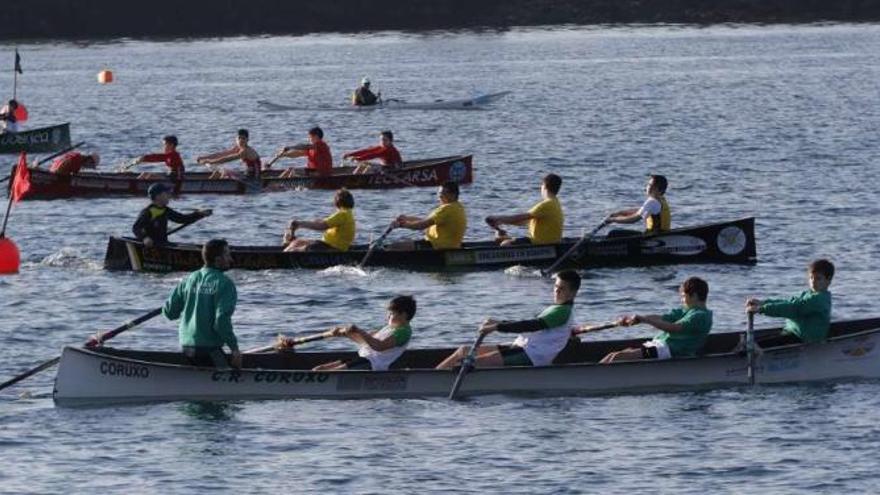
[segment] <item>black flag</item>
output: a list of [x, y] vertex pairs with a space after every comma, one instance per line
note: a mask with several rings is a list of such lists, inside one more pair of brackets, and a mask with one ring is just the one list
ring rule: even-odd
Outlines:
[[21, 66], [21, 58], [16, 48], [15, 53], [15, 62], [14, 71], [17, 73], [22, 74], [23, 72]]

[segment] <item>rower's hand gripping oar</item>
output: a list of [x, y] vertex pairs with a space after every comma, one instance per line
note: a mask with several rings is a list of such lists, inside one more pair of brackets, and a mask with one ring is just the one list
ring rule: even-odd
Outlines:
[[540, 271], [542, 276], [547, 276], [553, 273], [555, 269], [563, 263], [585, 243], [593, 237], [603, 228], [608, 224], [607, 218], [594, 229], [586, 234], [558, 259], [548, 268]]
[[392, 221], [386, 229], [379, 238], [372, 242], [368, 248], [367, 252], [361, 262], [356, 266], [360, 269], [362, 269], [370, 258], [375, 250], [377, 246], [381, 245], [387, 237], [394, 229], [396, 225], [396, 221]]
[[334, 336], [334, 328], [325, 332], [297, 338], [292, 338], [279, 334], [275, 343], [269, 345], [256, 348], [245, 351], [245, 354], [262, 353], [272, 351], [292, 350], [297, 346], [307, 343], [326, 339]]
[[[94, 335], [86, 342], [85, 347], [90, 348], [94, 348], [99, 346], [118, 335], [160, 314], [163, 308], [157, 308], [147, 313], [124, 324], [112, 330], [99, 334]], [[54, 365], [60, 361], [60, 355], [39, 365], [7, 381], [0, 384], [0, 390], [4, 389]]]
[[471, 347], [468, 353], [462, 363], [458, 374], [455, 380], [448, 396], [448, 400], [455, 400], [458, 392], [463, 383], [465, 375], [474, 367], [477, 352], [487, 334], [481, 331]]

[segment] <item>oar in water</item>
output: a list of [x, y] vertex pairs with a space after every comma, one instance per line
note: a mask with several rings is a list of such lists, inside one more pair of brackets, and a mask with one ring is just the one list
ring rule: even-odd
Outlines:
[[381, 245], [394, 228], [396, 222], [392, 221], [380, 237], [370, 244], [366, 254], [357, 267], [361, 269], [365, 266], [377, 246]]
[[[157, 308], [147, 313], [124, 324], [112, 330], [99, 334], [94, 335], [86, 342], [85, 346], [90, 348], [97, 347], [121, 333], [126, 331], [160, 314], [163, 308]], [[0, 390], [4, 389], [54, 365], [60, 361], [60, 355], [39, 365], [7, 381], [0, 384]]]
[[[75, 144], [66, 148], [38, 161], [35, 166], [38, 167], [38, 166], [73, 150], [85, 144], [85, 142], [79, 142]], [[0, 184], [10, 179], [13, 176], [9, 175], [0, 180]]]
[[747, 314], [747, 321], [748, 319], [746, 338], [747, 368], [747, 374], [749, 385], [755, 385], [755, 375], [754, 371], [755, 363], [755, 351], [754, 328], [754, 313], [750, 311]]
[[607, 225], [607, 220], [603, 220], [597, 227], [585, 235], [579, 240], [547, 269], [540, 272], [542, 276], [546, 276], [550, 274], [565, 261], [585, 243], [588, 241]]
[[466, 375], [474, 365], [476, 358], [476, 354], [482, 342], [487, 334], [480, 332], [465, 358], [461, 363], [461, 367], [450, 391], [448, 398], [450, 400], [455, 400], [457, 394], [463, 382]]

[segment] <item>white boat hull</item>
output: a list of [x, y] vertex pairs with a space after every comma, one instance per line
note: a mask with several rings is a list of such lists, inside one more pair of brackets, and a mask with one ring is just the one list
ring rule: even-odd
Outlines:
[[353, 111], [360, 112], [386, 109], [391, 110], [472, 110], [479, 109], [506, 96], [511, 91], [505, 91], [497, 93], [486, 94], [471, 98], [448, 100], [438, 100], [431, 102], [409, 102], [398, 100], [387, 100], [375, 105], [367, 106], [325, 107], [304, 107], [282, 104], [266, 100], [259, 100], [258, 104], [269, 111]]
[[[106, 353], [67, 346], [63, 352], [55, 384], [54, 399], [61, 404], [112, 402], [318, 398], [327, 399], [431, 397], [446, 397], [456, 373], [429, 369], [406, 369], [381, 372], [359, 371], [319, 372], [296, 369], [261, 369], [221, 370], [141, 360], [119, 355], [128, 351], [110, 350]], [[668, 361], [641, 361], [610, 365], [586, 364], [568, 364], [543, 367], [516, 367], [472, 370], [468, 375], [459, 393], [463, 396], [494, 394], [561, 395], [614, 394], [713, 388], [747, 384], [746, 359], [742, 353], [728, 353]], [[771, 384], [835, 380], [880, 378], [880, 323], [876, 327], [834, 339], [824, 344], [794, 345], [766, 350], [757, 358], [755, 373], [757, 384]], [[322, 353], [307, 353], [314, 359]]]

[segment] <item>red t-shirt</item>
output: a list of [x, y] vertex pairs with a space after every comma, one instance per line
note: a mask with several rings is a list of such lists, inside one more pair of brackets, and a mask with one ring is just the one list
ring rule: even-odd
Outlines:
[[371, 147], [355, 151], [350, 156], [356, 160], [363, 161], [373, 159], [380, 159], [386, 165], [398, 165], [402, 163], [402, 159], [400, 154], [396, 148], [392, 145], [387, 147], [380, 145]]
[[62, 175], [69, 175], [79, 173], [84, 163], [92, 158], [75, 151], [64, 154], [64, 155], [59, 158], [55, 159], [50, 166], [50, 172]]
[[332, 155], [329, 147], [324, 141], [318, 141], [314, 146], [307, 151], [307, 169], [317, 170], [321, 175], [330, 174], [333, 166]]
[[184, 164], [179, 153], [176, 150], [169, 153], [164, 153], [148, 154], [143, 157], [143, 161], [152, 163], [157, 162], [164, 162], [169, 171], [172, 175], [176, 175], [182, 179], [184, 172]]

